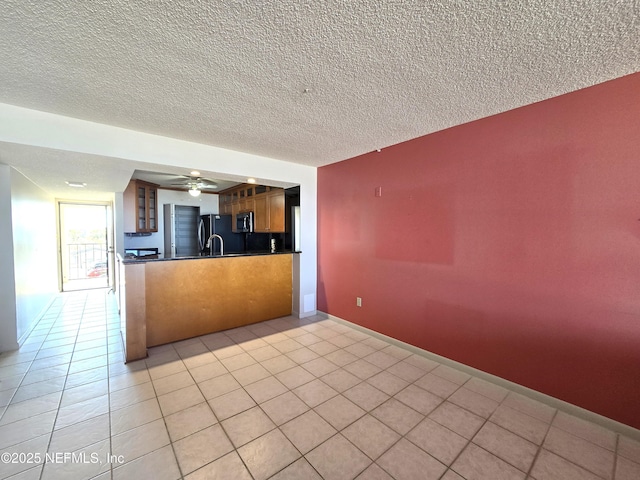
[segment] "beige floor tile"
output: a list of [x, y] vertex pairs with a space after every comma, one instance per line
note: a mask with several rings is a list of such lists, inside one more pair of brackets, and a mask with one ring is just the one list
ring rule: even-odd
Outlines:
[[165, 421], [172, 441], [176, 441], [218, 423], [208, 403], [205, 402], [200, 404], [190, 407], [165, 417]]
[[484, 418], [489, 418], [494, 411], [498, 407], [499, 403], [489, 398], [462, 387], [448, 397], [448, 401], [468, 410], [475, 414]]
[[382, 468], [393, 476], [396, 480], [405, 480], [421, 478], [438, 478], [443, 474], [446, 469], [444, 465], [410, 442], [405, 439], [402, 439], [383, 455], [377, 462]]
[[373, 347], [363, 343], [356, 343], [344, 348], [345, 351], [359, 358], [366, 357], [377, 350]]
[[186, 367], [180, 358], [172, 361], [166, 362], [153, 366], [148, 367], [149, 374], [152, 380], [154, 380], [181, 372], [186, 370]]
[[254, 407], [227, 419], [221, 422], [222, 426], [236, 448], [237, 448], [251, 441], [277, 427], [259, 407]]
[[1, 426], [31, 417], [43, 413], [57, 409], [62, 395], [61, 391], [47, 394], [17, 403], [13, 403], [8, 406], [4, 414], [0, 420], [0, 426]]
[[303, 454], [308, 452], [338, 432], [334, 428], [315, 412], [311, 410], [284, 424], [280, 427], [282, 431], [298, 450]]
[[104, 379], [90, 383], [71, 388], [65, 388], [61, 399], [60, 406], [63, 407], [84, 401], [93, 398], [102, 396], [108, 394], [108, 381]]
[[270, 480], [298, 480], [302, 479], [307, 480], [322, 480], [322, 479], [309, 463], [303, 457], [282, 470], [271, 478]]
[[69, 369], [69, 374], [72, 374], [96, 368], [103, 367], [108, 365], [108, 358], [107, 354], [102, 356], [94, 357], [87, 359], [71, 362]]
[[542, 442], [550, 426], [542, 421], [513, 409], [502, 404], [496, 410], [490, 418], [492, 422], [538, 445], [542, 444]]
[[122, 455], [126, 463], [169, 444], [169, 437], [163, 420], [159, 419], [152, 422], [145, 424], [112, 437], [111, 442], [113, 454], [118, 456]]
[[260, 364], [254, 364], [231, 372], [232, 374], [239, 383], [244, 386], [254, 383], [262, 379], [269, 377], [272, 374], [267, 370]]
[[393, 365], [387, 369], [388, 372], [406, 381], [410, 382], [414, 382], [424, 376], [427, 372], [427, 371], [404, 360]]
[[110, 437], [109, 414], [104, 414], [85, 421], [54, 431], [49, 447], [49, 452], [73, 452], [79, 450], [84, 447], [97, 443]]
[[365, 357], [364, 356], [364, 360], [384, 370], [399, 362], [399, 359], [389, 354], [382, 351], [377, 351]]
[[468, 480], [479, 480], [483, 479], [502, 480], [525, 480], [526, 474], [472, 443], [470, 443], [456, 460], [452, 466], [453, 470]]
[[453, 404], [445, 401], [435, 410], [429, 416], [429, 418], [468, 439], [472, 438], [484, 423], [484, 419]]
[[191, 368], [189, 370], [194, 380], [198, 383], [229, 373], [227, 369], [216, 359], [215, 361], [206, 364]]
[[620, 435], [619, 437], [617, 453], [632, 461], [636, 463], [640, 463], [640, 441], [637, 441], [623, 435]]
[[224, 420], [255, 406], [256, 404], [250, 396], [243, 389], [239, 389], [215, 398], [208, 401], [212, 409], [216, 416], [220, 421]]
[[343, 430], [342, 434], [370, 458], [374, 461], [401, 438], [397, 433], [375, 418], [370, 415], [366, 415], [361, 418]]
[[427, 415], [432, 412], [435, 408], [443, 402], [443, 399], [413, 384], [411, 384], [393, 397], [422, 414]]
[[[110, 451], [110, 443], [108, 438], [99, 442], [76, 451], [76, 455], [79, 455], [88, 460], [75, 462], [71, 461], [51, 462], [45, 464], [42, 474], [42, 480], [66, 480], [72, 478], [79, 478], [86, 479], [93, 478], [101, 474], [109, 473], [111, 466], [109, 463], [99, 460], [106, 459]], [[98, 461], [91, 461], [95, 457]]]
[[220, 359], [221, 363], [231, 372], [246, 367], [250, 365], [256, 364], [256, 362], [252, 356], [242, 350], [241, 353], [233, 356], [227, 357]]
[[537, 401], [511, 391], [503, 401], [502, 405], [506, 406], [532, 417], [533, 417], [546, 423], [551, 423], [556, 412], [556, 409]]
[[265, 402], [288, 391], [288, 389], [279, 381], [273, 376], [268, 377], [246, 386], [245, 389], [254, 400], [258, 404]]
[[373, 463], [358, 476], [355, 480], [394, 480], [391, 476], [380, 467], [377, 464]]
[[187, 368], [187, 369], [191, 370], [195, 368], [214, 363], [218, 363], [217, 358], [207, 349], [205, 352], [194, 355], [187, 356], [182, 358], [183, 362]]
[[[49, 368], [30, 371], [25, 374], [24, 379], [20, 385], [23, 386], [34, 383], [59, 377], [65, 377], [68, 372], [68, 365], [64, 364], [65, 365], [60, 365]], [[21, 375], [16, 377], [7, 377], [2, 380], [3, 382], [10, 379], [21, 378]]]
[[319, 337], [311, 333], [305, 333], [305, 334], [297, 336], [294, 337], [298, 343], [299, 343], [305, 346], [311, 345], [322, 341], [322, 338]]
[[154, 388], [158, 396], [166, 394], [195, 384], [195, 383], [191, 375], [188, 371], [184, 371], [157, 379], [153, 381]]
[[151, 381], [151, 378], [145, 366], [144, 370], [140, 370], [115, 376], [111, 376], [109, 379], [109, 386], [110, 392], [114, 392], [120, 390], [147, 383]]
[[233, 447], [220, 425], [214, 425], [173, 443], [178, 461], [183, 475], [190, 473], [232, 451]]
[[530, 468], [538, 450], [536, 445], [511, 432], [502, 428], [491, 422], [487, 422], [473, 439], [473, 442], [493, 454], [522, 471], [526, 473]]
[[325, 340], [321, 340], [323, 341], [309, 345], [307, 348], [315, 353], [320, 356], [323, 356], [336, 351], [339, 350], [340, 347], [332, 343]]
[[412, 355], [410, 351], [402, 347], [395, 345], [391, 344], [384, 348], [382, 352], [390, 355], [400, 360], [402, 360]]
[[336, 429], [341, 430], [354, 422], [367, 413], [355, 404], [342, 395], [338, 395], [323, 403], [315, 408], [316, 412], [322, 416], [326, 420]]
[[236, 452], [234, 451], [210, 463], [186, 476], [184, 480], [252, 480], [251, 476]]
[[113, 480], [122, 480], [152, 478], [155, 480], [177, 480], [181, 478], [176, 459], [172, 447], [168, 445], [120, 466], [114, 465], [113, 476]]
[[290, 338], [285, 338], [281, 341], [270, 344], [281, 353], [285, 354], [301, 348], [304, 346], [295, 340]]
[[370, 363], [363, 359], [361, 359], [347, 365], [343, 368], [348, 371], [362, 380], [365, 380], [378, 373], [383, 370], [381, 368]]
[[475, 392], [492, 399], [498, 402], [502, 402], [510, 391], [505, 388], [482, 379], [475, 377], [473, 377], [463, 385], [464, 387]]
[[323, 479], [328, 480], [338, 480], [355, 478], [371, 464], [371, 460], [344, 437], [340, 434], [337, 434], [307, 454], [306, 459], [320, 474]]
[[25, 442], [44, 435], [50, 435], [53, 429], [53, 425], [56, 417], [56, 411], [51, 411], [23, 419], [0, 427], [0, 449], [5, 449], [10, 446]]
[[601, 447], [614, 451], [616, 448], [617, 435], [612, 431], [604, 428], [593, 423], [578, 418], [563, 412], [558, 412], [553, 421], [552, 425]]
[[466, 446], [468, 442], [468, 440], [452, 431], [429, 419], [426, 419], [407, 434], [406, 438], [445, 465], [449, 466]]
[[302, 364], [301, 366], [306, 370], [316, 377], [320, 377], [336, 370], [339, 368], [337, 365], [324, 358], [320, 357]]
[[343, 349], [338, 350], [325, 355], [326, 359], [336, 364], [337, 365], [342, 367], [355, 361], [358, 360], [359, 357]]
[[414, 383], [416, 385], [443, 398], [447, 398], [460, 388], [460, 385], [438, 376], [431, 373], [428, 373]]
[[27, 385], [21, 386], [16, 390], [9, 391], [12, 393], [15, 391], [15, 395], [12, 399], [9, 397], [4, 404], [0, 403], [0, 405], [7, 405], [9, 400], [13, 403], [17, 403], [32, 399], [40, 396], [56, 392], [63, 390], [65, 385], [66, 377], [62, 376], [63, 377], [56, 377]]
[[163, 414], [165, 416], [171, 415], [171, 414], [187, 408], [196, 405], [205, 401], [205, 399], [197, 385], [193, 385], [188, 387], [177, 390], [164, 395], [158, 396], [158, 401]]
[[265, 345], [259, 348], [253, 350], [247, 351], [256, 361], [261, 362], [265, 362], [263, 361], [282, 355], [279, 351], [270, 345], [268, 345], [265, 341]]
[[266, 368], [271, 373], [275, 375], [277, 374], [293, 368], [297, 366], [295, 362], [286, 356], [284, 355], [279, 355], [261, 362], [262, 366]]
[[281, 425], [309, 410], [309, 407], [295, 395], [291, 392], [287, 392], [266, 402], [261, 404], [260, 406], [267, 414], [276, 425]]
[[90, 383], [109, 378], [108, 377], [108, 367], [104, 366], [84, 371], [69, 375], [65, 384], [65, 388], [71, 388]]
[[148, 383], [139, 384], [110, 393], [110, 401], [111, 409], [116, 410], [131, 405], [148, 400], [156, 396], [152, 382], [146, 382]]
[[281, 372], [276, 374], [276, 378], [288, 388], [293, 389], [309, 382], [315, 379], [313, 375], [298, 365], [292, 368]]
[[279, 429], [275, 429], [245, 445], [238, 449], [238, 453], [251, 473], [255, 480], [264, 480], [281, 470], [299, 458], [300, 454], [297, 450]]
[[640, 478], [640, 464], [631, 461], [623, 457], [618, 456], [616, 464], [615, 480], [636, 480]]
[[614, 453], [606, 449], [597, 446], [587, 441], [552, 426], [549, 431], [543, 444], [544, 448], [590, 471], [603, 478], [610, 479], [612, 474], [614, 463]]
[[542, 448], [536, 460], [530, 474], [531, 478], [538, 480], [597, 480], [601, 478], [576, 465]]
[[198, 385], [203, 394], [206, 399], [212, 399], [230, 392], [237, 389], [241, 388], [241, 386], [231, 374], [227, 373], [205, 381], [200, 382]]
[[386, 371], [383, 371], [365, 380], [370, 384], [377, 388], [379, 390], [391, 396], [396, 394], [409, 385], [410, 383]]
[[348, 389], [362, 382], [361, 380], [344, 369], [340, 368], [329, 373], [319, 378], [323, 381], [323, 382], [330, 386], [334, 389], [339, 392], [343, 392]]
[[388, 395], [365, 382], [363, 382], [343, 392], [343, 395], [360, 407], [367, 411], [372, 410], [390, 398]]
[[442, 476], [440, 480], [466, 480], [461, 476], [457, 474], [457, 473], [450, 469], [444, 474], [446, 475]]
[[451, 367], [444, 365], [440, 365], [429, 372], [446, 379], [457, 384], [462, 385], [469, 380], [471, 376], [465, 373]]
[[320, 380], [316, 379], [292, 390], [294, 394], [295, 394], [308, 405], [312, 408], [339, 394], [335, 390]]
[[157, 399], [155, 397], [148, 400], [130, 405], [118, 410], [111, 410], [111, 431], [113, 436], [161, 418], [162, 414], [159, 407]]
[[424, 415], [419, 413], [395, 399], [391, 398], [372, 411], [371, 414], [386, 425], [402, 435], [404, 435], [408, 432], [424, 419]]

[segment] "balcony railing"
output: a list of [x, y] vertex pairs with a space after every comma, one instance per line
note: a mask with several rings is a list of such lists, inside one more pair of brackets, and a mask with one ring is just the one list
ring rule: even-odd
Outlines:
[[101, 277], [107, 276], [107, 248], [105, 244], [101, 243], [82, 243], [80, 244], [68, 244], [68, 262], [67, 275], [69, 280], [74, 280]]

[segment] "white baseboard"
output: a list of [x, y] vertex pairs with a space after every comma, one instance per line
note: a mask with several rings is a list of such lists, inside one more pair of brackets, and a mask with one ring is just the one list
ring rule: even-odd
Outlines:
[[375, 337], [424, 357], [482, 379], [522, 395], [550, 406], [558, 410], [598, 425], [640, 442], [640, 430], [570, 403], [477, 369], [412, 345], [327, 313], [318, 310], [317, 314]]

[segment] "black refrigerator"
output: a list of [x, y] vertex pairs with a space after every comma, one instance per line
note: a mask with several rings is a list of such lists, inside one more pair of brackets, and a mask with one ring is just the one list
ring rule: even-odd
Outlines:
[[224, 253], [240, 253], [244, 252], [244, 239], [242, 234], [232, 232], [232, 215], [206, 214], [208, 215], [201, 215], [198, 228], [198, 237], [200, 245], [200, 252], [204, 255], [220, 255], [220, 243], [218, 239], [212, 239], [208, 249], [206, 246], [207, 241], [212, 234], [218, 234], [224, 239]]

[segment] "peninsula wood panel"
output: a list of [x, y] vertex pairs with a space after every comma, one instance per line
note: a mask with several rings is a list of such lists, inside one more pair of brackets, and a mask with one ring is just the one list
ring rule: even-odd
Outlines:
[[145, 268], [147, 346], [154, 346], [292, 314], [292, 254], [271, 255], [212, 258], [151, 262], [147, 262]]

